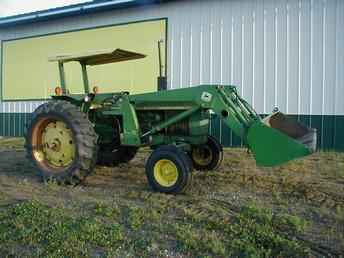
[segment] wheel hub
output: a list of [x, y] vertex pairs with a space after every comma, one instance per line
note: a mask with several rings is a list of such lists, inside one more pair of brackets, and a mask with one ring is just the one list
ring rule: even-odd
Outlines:
[[164, 159], [157, 161], [154, 167], [154, 176], [157, 182], [161, 185], [165, 187], [169, 187], [175, 184], [178, 178], [178, 170], [175, 164], [172, 161], [165, 159]]
[[192, 153], [192, 157], [194, 161], [198, 164], [202, 166], [206, 166], [212, 161], [213, 155], [212, 151], [210, 147], [206, 145], [199, 147], [193, 149]]
[[35, 140], [40, 147], [34, 154], [36, 158], [39, 162], [43, 162], [50, 166], [62, 168], [68, 166], [74, 161], [76, 149], [75, 145], [72, 132], [64, 122], [55, 120], [49, 120], [47, 121], [43, 121], [37, 125], [38, 127], [34, 134]]
[[49, 143], [46, 143], [46, 146], [47, 148], [52, 150], [56, 152], [59, 152], [61, 148], [61, 143], [59, 139], [57, 138], [55, 138], [53, 142]]

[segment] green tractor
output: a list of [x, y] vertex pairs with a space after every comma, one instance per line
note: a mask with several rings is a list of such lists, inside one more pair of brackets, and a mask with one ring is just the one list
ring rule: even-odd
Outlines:
[[[143, 58], [145, 55], [119, 49], [111, 51], [101, 51], [80, 55], [71, 55], [57, 56], [49, 60], [58, 62], [61, 87], [56, 88], [52, 100], [39, 106], [34, 112], [26, 133], [26, 147], [28, 156], [40, 172], [43, 178], [76, 184], [84, 180], [94, 169], [96, 165], [113, 166], [128, 162], [133, 158], [140, 147], [150, 147], [152, 152], [146, 163], [145, 170], [148, 181], [153, 190], [166, 193], [177, 193], [183, 191], [190, 181], [192, 169], [210, 171], [219, 167], [223, 157], [223, 149], [218, 140], [209, 135], [210, 116], [215, 113], [243, 142], [255, 158], [258, 166], [274, 166], [313, 153], [316, 147], [316, 131], [288, 118], [277, 110], [263, 120], [246, 101], [239, 96], [235, 86], [225, 85], [202, 85], [195, 87], [132, 95], [127, 92], [109, 93], [98, 93], [97, 87], [90, 92], [87, 73], [87, 66], [100, 65]], [[84, 94], [69, 94], [65, 83], [64, 66], [65, 62], [80, 62], [84, 85]]]

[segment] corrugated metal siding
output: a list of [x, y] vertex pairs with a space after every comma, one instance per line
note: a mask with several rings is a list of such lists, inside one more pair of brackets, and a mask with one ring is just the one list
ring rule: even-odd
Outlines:
[[43, 103], [45, 102], [43, 101], [11, 101], [13, 102], [7, 101], [3, 102], [0, 102], [0, 113], [30, 113]]
[[[170, 18], [170, 72], [171, 87], [175, 88], [196, 85], [200, 83], [230, 83], [239, 86], [239, 90], [245, 98], [253, 104], [259, 113], [269, 113], [276, 105], [284, 112], [292, 114], [331, 115], [344, 113], [344, 103], [335, 99], [336, 87], [340, 89], [344, 82], [342, 77], [336, 75], [336, 70], [344, 65], [343, 55], [344, 51], [342, 30], [343, 26], [344, 2], [333, 0], [316, 0], [260, 1], [201, 1], [193, 5], [186, 3], [181, 7], [171, 11]], [[185, 13], [182, 18], [180, 12]]]
[[29, 36], [62, 31], [162, 17], [168, 17], [168, 71], [170, 88], [186, 87], [203, 83], [218, 83], [238, 85], [240, 93], [261, 113], [268, 113], [276, 106], [286, 113], [295, 114], [329, 115], [344, 114], [344, 102], [340, 101], [339, 96], [343, 96], [344, 77], [342, 72], [344, 67], [344, 1], [338, 0], [227, 0], [199, 1], [195, 0], [167, 3], [155, 6], [144, 7], [69, 18], [25, 26], [19, 26], [2, 32], [2, 39]]
[[[24, 26], [19, 26], [6, 30], [0, 30], [0, 39], [10, 39], [56, 32], [163, 17], [168, 17], [168, 88], [187, 87], [204, 83], [217, 83], [238, 85], [239, 90], [248, 101], [253, 104], [258, 112], [264, 114], [269, 113], [276, 105], [285, 113], [307, 115], [311, 116], [302, 116], [309, 124], [318, 126], [322, 140], [328, 134], [339, 134], [336, 125], [331, 124], [328, 130], [326, 116], [344, 115], [344, 103], [341, 99], [344, 94], [344, 1], [340, 0], [200, 0], [190, 0], [165, 3], [154, 6], [134, 8], [55, 20]], [[40, 102], [18, 102], [0, 104], [0, 112], [31, 112]], [[221, 125], [218, 130], [228, 130]], [[237, 141], [233, 138], [224, 141]]]

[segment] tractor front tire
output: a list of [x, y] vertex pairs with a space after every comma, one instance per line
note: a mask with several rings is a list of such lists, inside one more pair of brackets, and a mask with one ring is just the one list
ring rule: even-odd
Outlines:
[[192, 160], [194, 168], [197, 170], [202, 171], [209, 171], [217, 169], [220, 166], [223, 159], [223, 149], [221, 145], [214, 137], [208, 135], [208, 139], [206, 143], [202, 145], [192, 146], [190, 156]]
[[64, 183], [77, 184], [84, 180], [94, 169], [97, 158], [97, 136], [91, 123], [87, 118], [86, 114], [82, 113], [78, 107], [66, 101], [55, 100], [41, 105], [33, 112], [31, 121], [27, 129], [25, 137], [25, 145], [27, 152], [27, 156], [38, 170], [44, 180], [48, 180], [53, 179], [60, 183]]
[[189, 183], [191, 179], [192, 165], [190, 159], [185, 152], [175, 146], [171, 145], [166, 145], [158, 148], [154, 150], [148, 159], [146, 165], [146, 175], [149, 183], [153, 190], [164, 193], [171, 193], [176, 194], [181, 192], [185, 190]]

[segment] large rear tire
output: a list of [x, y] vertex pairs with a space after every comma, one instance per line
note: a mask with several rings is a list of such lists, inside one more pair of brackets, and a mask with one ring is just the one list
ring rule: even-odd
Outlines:
[[97, 136], [91, 123], [85, 114], [80, 111], [78, 107], [66, 101], [56, 100], [58, 101], [51, 101], [40, 106], [33, 112], [31, 121], [27, 129], [25, 137], [25, 145], [27, 152], [27, 156], [38, 170], [45, 181], [46, 180], [53, 179], [59, 182], [64, 183], [78, 184], [86, 178], [93, 170], [96, 164], [98, 147], [97, 146]]

